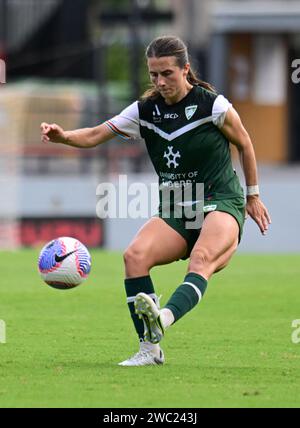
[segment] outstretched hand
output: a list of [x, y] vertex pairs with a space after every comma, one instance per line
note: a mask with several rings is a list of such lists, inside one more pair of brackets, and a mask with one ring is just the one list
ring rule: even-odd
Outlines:
[[43, 122], [41, 125], [41, 140], [44, 144], [45, 143], [50, 141], [54, 143], [64, 143], [66, 142], [66, 138], [64, 130], [58, 125], [56, 124], [50, 124]]
[[266, 208], [260, 199], [259, 196], [252, 196], [247, 198], [246, 211], [250, 216], [257, 224], [259, 227], [262, 234], [265, 235], [268, 229], [269, 224], [271, 224], [271, 219], [267, 209]]

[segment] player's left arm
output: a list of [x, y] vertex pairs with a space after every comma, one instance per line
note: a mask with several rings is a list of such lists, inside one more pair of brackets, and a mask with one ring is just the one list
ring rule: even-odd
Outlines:
[[265, 234], [271, 221], [268, 211], [262, 202], [259, 195], [257, 167], [255, 154], [252, 142], [248, 133], [244, 127], [238, 114], [234, 108], [230, 107], [227, 111], [223, 125], [220, 130], [231, 143], [236, 146], [239, 152], [242, 167], [244, 172], [247, 189], [247, 199], [246, 209], [248, 213], [258, 225], [262, 233]]

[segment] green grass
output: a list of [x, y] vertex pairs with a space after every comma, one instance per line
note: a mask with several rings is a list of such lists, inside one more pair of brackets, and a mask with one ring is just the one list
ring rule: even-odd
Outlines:
[[[11, 253], [1, 252], [0, 318], [6, 322], [7, 343], [0, 345], [0, 407], [300, 407], [300, 346], [291, 342], [292, 320], [300, 318], [299, 293], [300, 264], [298, 255], [236, 255], [229, 266], [211, 279], [204, 299], [199, 306], [169, 330], [162, 344], [166, 355], [166, 364], [162, 367], [125, 368], [116, 364], [137, 350], [137, 343], [125, 301], [123, 286], [123, 270], [121, 254], [96, 251], [92, 253], [93, 259], [92, 272], [87, 282], [76, 289], [65, 291], [56, 290], [44, 284], [39, 277], [36, 266], [38, 250], [26, 251]], [[163, 294], [161, 302], [165, 304], [171, 292], [180, 284], [186, 270], [186, 262], [176, 262], [171, 265], [154, 269], [153, 274], [157, 294]]]

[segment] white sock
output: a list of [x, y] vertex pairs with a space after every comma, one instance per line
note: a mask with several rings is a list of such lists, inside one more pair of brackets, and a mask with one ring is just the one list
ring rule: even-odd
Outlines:
[[172, 325], [174, 323], [175, 319], [173, 314], [172, 311], [166, 308], [164, 308], [160, 311], [160, 315], [162, 323], [165, 329], [166, 329]]
[[155, 355], [159, 356], [160, 354], [160, 348], [159, 344], [153, 344], [150, 342], [145, 341], [141, 341], [140, 344], [140, 351], [144, 351], [153, 353]]

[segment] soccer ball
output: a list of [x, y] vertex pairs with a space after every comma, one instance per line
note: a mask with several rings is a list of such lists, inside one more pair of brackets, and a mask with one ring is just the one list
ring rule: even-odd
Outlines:
[[48, 285], [58, 289], [69, 289], [77, 286], [85, 280], [90, 272], [91, 268], [91, 257], [88, 250], [79, 240], [69, 237], [60, 237], [53, 240], [44, 246], [40, 253], [38, 261], [38, 268], [42, 278]]

